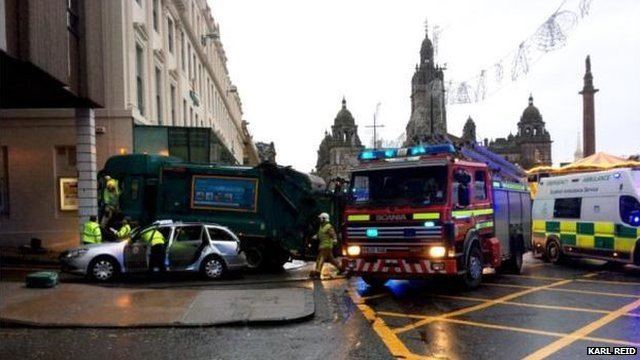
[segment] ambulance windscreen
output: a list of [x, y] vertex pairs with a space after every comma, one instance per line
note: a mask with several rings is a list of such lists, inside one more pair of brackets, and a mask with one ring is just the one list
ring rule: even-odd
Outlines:
[[351, 202], [355, 205], [392, 205], [399, 206], [403, 205], [418, 206], [423, 206], [435, 204], [442, 204], [446, 201], [447, 175], [446, 166], [431, 166], [427, 167], [419, 167], [388, 169], [356, 172], [352, 174], [351, 189]]

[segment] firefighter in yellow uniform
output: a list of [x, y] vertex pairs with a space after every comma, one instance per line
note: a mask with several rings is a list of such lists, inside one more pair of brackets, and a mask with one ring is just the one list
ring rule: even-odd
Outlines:
[[338, 274], [342, 274], [343, 272], [342, 268], [338, 261], [333, 257], [333, 247], [337, 242], [337, 236], [335, 231], [329, 220], [329, 216], [326, 212], [319, 215], [320, 224], [317, 235], [319, 241], [318, 250], [318, 256], [316, 262], [316, 266], [315, 270], [311, 272], [310, 277], [313, 278], [320, 278], [324, 263], [328, 262], [338, 269]]
[[149, 270], [152, 274], [157, 272], [164, 273], [165, 271], [165, 239], [163, 235], [157, 228], [152, 228], [147, 230], [141, 234], [142, 240], [150, 244], [151, 248], [149, 266]]

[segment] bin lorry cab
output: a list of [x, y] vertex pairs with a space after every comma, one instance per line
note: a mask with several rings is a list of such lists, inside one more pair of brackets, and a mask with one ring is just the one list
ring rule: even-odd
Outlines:
[[121, 188], [120, 199], [121, 216], [127, 216], [143, 226], [162, 219], [189, 222], [211, 222], [225, 226], [232, 230], [240, 239], [249, 267], [280, 266], [291, 258], [304, 256], [306, 240], [312, 236], [318, 213], [324, 212], [333, 213], [331, 196], [327, 195], [324, 182], [321, 178], [299, 172], [287, 167], [266, 163], [253, 167], [187, 163], [175, 158], [155, 155], [134, 154], [110, 157], [98, 178], [103, 179], [106, 175], [118, 180]]
[[626, 264], [634, 263], [640, 266], [640, 168], [621, 168], [607, 171], [576, 174], [546, 178], [540, 181], [536, 198], [533, 203], [533, 240], [534, 256], [557, 263], [568, 257], [585, 257]]
[[350, 197], [344, 213], [343, 240], [344, 267], [351, 273], [362, 277], [365, 282], [373, 286], [380, 286], [390, 279], [419, 279], [437, 275], [449, 275], [457, 277], [470, 289], [480, 285], [484, 268], [501, 268], [517, 273], [521, 270], [523, 253], [530, 248], [531, 237], [530, 195], [526, 186], [523, 171], [478, 145], [457, 150], [452, 144], [443, 144], [394, 149], [365, 150], [359, 154], [360, 165], [352, 171]]

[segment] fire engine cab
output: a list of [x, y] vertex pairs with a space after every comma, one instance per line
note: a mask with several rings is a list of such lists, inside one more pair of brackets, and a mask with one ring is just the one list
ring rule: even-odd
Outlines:
[[363, 150], [359, 155], [360, 164], [352, 171], [349, 200], [344, 212], [343, 243], [344, 267], [353, 275], [361, 276], [367, 284], [380, 287], [389, 279], [417, 279], [435, 275], [450, 275], [458, 277], [467, 288], [476, 288], [481, 282], [484, 269], [488, 267], [517, 273], [521, 271], [523, 254], [531, 247], [531, 201], [522, 170], [480, 146], [471, 145], [457, 150], [452, 144], [416, 146], [408, 148]]

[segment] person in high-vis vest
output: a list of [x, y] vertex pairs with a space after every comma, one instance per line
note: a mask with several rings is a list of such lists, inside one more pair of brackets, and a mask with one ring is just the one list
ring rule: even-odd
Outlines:
[[119, 186], [118, 180], [110, 177], [111, 176], [105, 176], [105, 187], [102, 192], [103, 214], [101, 219], [101, 223], [104, 227], [108, 226], [112, 218], [116, 213], [120, 211], [119, 204], [120, 191]]
[[151, 228], [142, 233], [141, 236], [142, 240], [146, 242], [151, 245], [150, 259], [149, 264], [149, 270], [152, 274], [157, 272], [164, 273], [165, 271], [165, 239], [162, 233], [156, 228]]
[[317, 235], [317, 239], [319, 240], [318, 251], [318, 256], [316, 262], [316, 266], [315, 270], [311, 272], [310, 277], [313, 278], [320, 278], [324, 263], [327, 262], [338, 268], [338, 274], [342, 274], [343, 270], [340, 264], [333, 256], [333, 247], [337, 242], [337, 236], [335, 231], [329, 220], [329, 216], [326, 212], [319, 215], [320, 224]]
[[102, 236], [100, 226], [97, 221], [97, 216], [92, 215], [86, 223], [84, 223], [83, 228], [82, 237], [82, 241], [84, 245], [91, 244], [98, 244], [102, 242]]
[[115, 232], [116, 238], [117, 236], [118, 241], [129, 240], [131, 239], [131, 227], [127, 218], [126, 218], [122, 220], [120, 229], [119, 230]]

